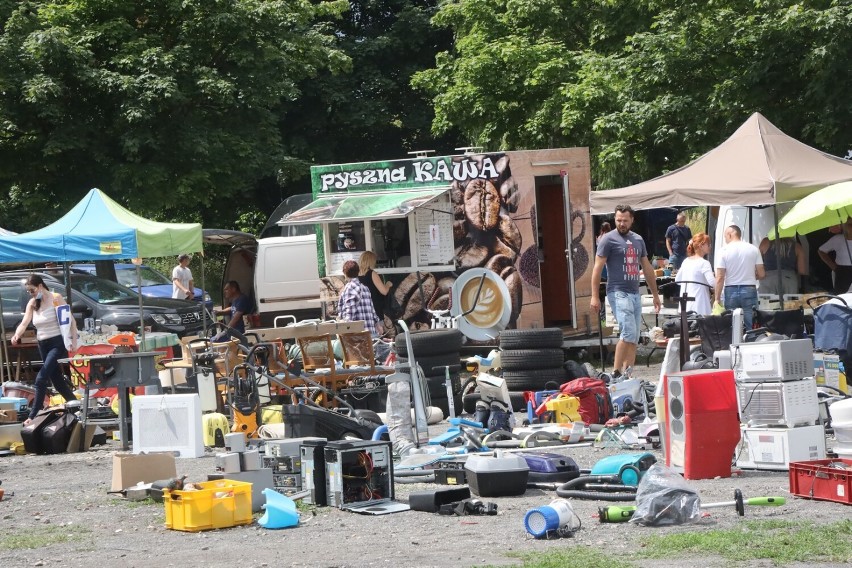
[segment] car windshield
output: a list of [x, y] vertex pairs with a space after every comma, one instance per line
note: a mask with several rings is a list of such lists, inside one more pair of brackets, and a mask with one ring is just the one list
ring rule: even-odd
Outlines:
[[85, 295], [94, 301], [100, 304], [111, 304], [132, 301], [138, 302], [139, 296], [136, 292], [111, 281], [86, 275], [78, 275], [71, 275], [71, 285], [73, 289]]
[[[141, 285], [144, 286], [169, 285], [173, 283], [167, 277], [148, 266], [140, 266]], [[124, 286], [133, 288], [137, 288], [137, 277], [135, 267], [116, 267], [116, 275], [119, 283]]]

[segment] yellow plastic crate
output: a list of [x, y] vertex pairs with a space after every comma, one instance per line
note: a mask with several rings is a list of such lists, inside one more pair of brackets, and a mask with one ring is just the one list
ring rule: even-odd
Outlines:
[[218, 480], [213, 481], [194, 483], [198, 490], [178, 490], [164, 493], [165, 515], [165, 524], [168, 529], [192, 532], [230, 527], [252, 523], [252, 483], [229, 480]]

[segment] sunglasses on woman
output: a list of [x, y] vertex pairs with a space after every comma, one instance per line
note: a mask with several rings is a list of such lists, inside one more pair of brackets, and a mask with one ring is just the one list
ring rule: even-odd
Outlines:
[[27, 287], [26, 288], [26, 292], [32, 295], [33, 293], [34, 295], [37, 291], [37, 288]]

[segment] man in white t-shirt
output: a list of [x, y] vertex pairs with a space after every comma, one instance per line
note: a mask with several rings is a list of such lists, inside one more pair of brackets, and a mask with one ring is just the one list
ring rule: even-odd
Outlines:
[[[818, 253], [823, 262], [834, 272], [834, 294], [843, 294], [852, 290], [852, 256], [850, 252], [852, 248], [852, 217], [848, 217], [843, 227], [843, 232], [833, 236], [820, 247]], [[835, 253], [834, 260], [829, 255], [830, 251]]]
[[743, 309], [743, 318], [746, 331], [752, 329], [753, 317], [753, 311], [758, 305], [757, 287], [758, 281], [764, 278], [765, 274], [761, 253], [757, 247], [741, 240], [742, 231], [737, 225], [731, 225], [725, 229], [724, 237], [726, 244], [717, 260], [716, 273], [715, 302], [723, 303], [726, 309], [732, 310], [739, 307]]
[[179, 264], [173, 269], [172, 274], [173, 289], [172, 298], [179, 299], [185, 299], [190, 300], [194, 298], [194, 283], [192, 274], [188, 266], [191, 257], [187, 254], [181, 254], [178, 258]]

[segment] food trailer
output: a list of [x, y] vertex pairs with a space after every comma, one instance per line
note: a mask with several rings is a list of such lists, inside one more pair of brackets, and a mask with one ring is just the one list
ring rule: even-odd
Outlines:
[[377, 255], [377, 273], [393, 282], [385, 315], [388, 324], [402, 317], [411, 327], [429, 326], [432, 316], [428, 310], [466, 311], [479, 293], [475, 311], [460, 319], [459, 327], [472, 342], [491, 343], [502, 328], [562, 327], [566, 336], [590, 334], [598, 330], [597, 315], [589, 313], [590, 279], [594, 251], [588, 200], [590, 188], [590, 161], [587, 147], [418, 157], [402, 160], [311, 167], [313, 202], [281, 219], [278, 224], [316, 224], [321, 295], [328, 315], [336, 314], [336, 303], [345, 282], [342, 272], [343, 263], [369, 250]]

